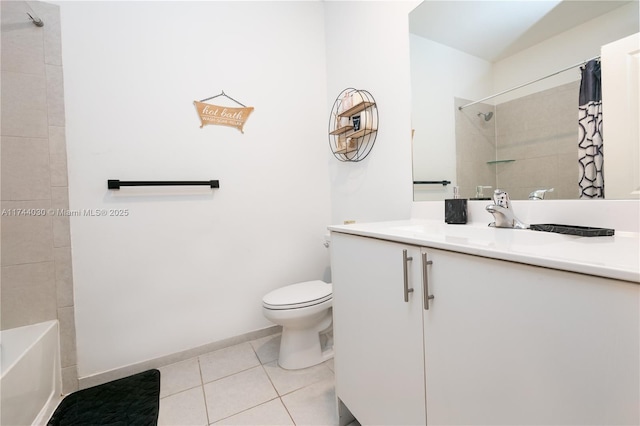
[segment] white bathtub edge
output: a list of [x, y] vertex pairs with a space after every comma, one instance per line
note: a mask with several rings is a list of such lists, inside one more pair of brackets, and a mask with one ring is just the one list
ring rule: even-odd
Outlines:
[[[3, 354], [10, 354], [9, 360], [3, 370], [0, 380], [3, 391], [1, 395], [2, 399], [1, 424], [29, 424], [36, 425], [45, 424], [59, 401], [55, 401], [61, 396], [62, 384], [59, 325], [57, 319], [36, 324], [2, 331]], [[33, 389], [39, 389], [36, 393]]]

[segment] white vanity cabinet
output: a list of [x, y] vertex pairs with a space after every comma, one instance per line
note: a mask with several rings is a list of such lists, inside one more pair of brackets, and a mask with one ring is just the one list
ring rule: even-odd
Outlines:
[[[640, 424], [640, 286], [635, 283], [614, 280], [481, 257], [333, 232], [332, 237], [332, 270], [334, 297], [336, 392], [339, 399], [362, 424], [464, 424], [468, 425], [545, 424]], [[433, 297], [429, 302], [429, 311], [424, 309], [422, 263], [422, 253], [433, 263], [427, 266], [426, 282]], [[409, 302], [404, 302], [403, 291], [403, 249], [413, 260], [408, 261]]]
[[[419, 302], [422, 290], [415, 278], [419, 273], [420, 249], [412, 246], [334, 233], [331, 238], [331, 253], [333, 289], [334, 340], [335, 356], [336, 392], [341, 400], [363, 425], [383, 424], [396, 425], [425, 424], [425, 383], [423, 345], [422, 307]], [[407, 256], [414, 259], [407, 261], [408, 286], [413, 289], [405, 303], [404, 296], [403, 250], [407, 250]]]

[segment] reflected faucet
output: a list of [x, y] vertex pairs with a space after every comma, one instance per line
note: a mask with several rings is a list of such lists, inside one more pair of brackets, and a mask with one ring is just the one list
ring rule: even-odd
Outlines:
[[531, 200], [543, 200], [547, 192], [553, 192], [555, 188], [552, 188], [548, 189], [539, 189], [534, 191], [530, 193], [528, 198]]
[[500, 189], [496, 189], [493, 196], [494, 204], [487, 205], [485, 209], [494, 216], [495, 221], [488, 225], [501, 228], [528, 229], [530, 227], [515, 217], [508, 193]]

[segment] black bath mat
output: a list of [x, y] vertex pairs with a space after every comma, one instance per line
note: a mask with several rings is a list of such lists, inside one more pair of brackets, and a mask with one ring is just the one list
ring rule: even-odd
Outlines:
[[90, 425], [129, 426], [146, 426], [157, 425], [159, 410], [160, 374], [159, 370], [149, 370], [144, 372], [100, 385], [75, 392], [64, 398], [53, 414], [47, 425], [52, 426], [86, 426]]

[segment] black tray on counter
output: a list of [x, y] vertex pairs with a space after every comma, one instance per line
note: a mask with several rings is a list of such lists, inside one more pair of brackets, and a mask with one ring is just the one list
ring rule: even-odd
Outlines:
[[562, 234], [582, 236], [583, 237], [608, 236], [612, 236], [616, 233], [614, 229], [579, 226], [571, 225], [549, 224], [534, 224], [530, 225], [530, 229], [538, 231], [550, 232]]

